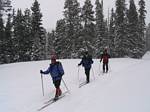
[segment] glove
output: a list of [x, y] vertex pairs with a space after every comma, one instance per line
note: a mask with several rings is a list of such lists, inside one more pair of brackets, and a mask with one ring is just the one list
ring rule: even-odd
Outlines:
[[43, 74], [43, 72], [44, 71], [40, 70], [40, 73]]

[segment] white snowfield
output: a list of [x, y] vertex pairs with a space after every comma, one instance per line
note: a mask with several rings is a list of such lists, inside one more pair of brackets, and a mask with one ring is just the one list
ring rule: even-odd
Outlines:
[[[83, 67], [81, 66], [78, 68], [77, 64], [80, 62], [80, 59], [64, 59], [58, 61], [61, 61], [65, 71], [63, 78], [68, 87], [70, 91], [70, 94], [66, 94], [66, 96], [49, 106], [40, 111], [43, 112], [150, 112], [150, 53], [147, 53], [142, 59], [120, 58], [110, 59], [109, 68], [110, 71], [106, 74], [102, 75], [102, 64], [100, 64], [98, 59], [94, 59], [94, 63], [92, 67], [91, 72], [90, 83], [80, 88], [78, 87], [80, 82], [81, 83], [85, 81], [85, 76]], [[43, 76], [44, 84], [44, 97], [42, 94], [41, 75], [39, 71], [47, 69], [49, 65], [50, 61], [48, 59], [47, 61], [31, 62], [19, 63], [0, 65], [0, 112], [37, 112], [37, 110], [45, 104], [43, 103], [47, 101], [51, 98], [54, 97], [55, 91], [50, 75]], [[61, 86], [62, 91], [67, 91], [62, 81]]]

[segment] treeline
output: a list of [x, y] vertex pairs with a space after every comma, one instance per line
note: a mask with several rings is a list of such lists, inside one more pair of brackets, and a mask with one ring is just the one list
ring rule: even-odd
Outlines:
[[[1, 0], [0, 21], [0, 30], [1, 28], [0, 35], [0, 62], [3, 63], [19, 62], [24, 61], [29, 61], [46, 59], [46, 55], [45, 54], [46, 50], [45, 46], [46, 42], [46, 30], [43, 28], [42, 23], [42, 14], [40, 10], [40, 6], [37, 0], [35, 0], [30, 9], [26, 9], [24, 12], [20, 9], [19, 8], [16, 12], [14, 9], [12, 11], [11, 2], [8, 0]], [[7, 17], [7, 21], [6, 24], [4, 24], [3, 17]], [[9, 9], [9, 10], [6, 9], [10, 8]]]
[[60, 58], [77, 58], [81, 56], [83, 50], [87, 50], [94, 56], [92, 57], [98, 58], [100, 54], [106, 46], [108, 48], [110, 53], [112, 57], [126, 57], [124, 56], [135, 58], [141, 58], [145, 52], [146, 42], [145, 31], [146, 27], [145, 23], [146, 13], [145, 6], [145, 2], [144, 0], [140, 0], [138, 4], [139, 5], [139, 9], [137, 9], [134, 0], [130, 0], [128, 6], [125, 0], [116, 0], [115, 10], [112, 8], [108, 17], [105, 19], [103, 11], [104, 10], [103, 5], [103, 1], [95, 0], [95, 9], [92, 7], [94, 7], [90, 0], [85, 0], [85, 1], [82, 7], [80, 7], [79, 1], [75, 0], [65, 0], [64, 11], [63, 10], [64, 18], [62, 19], [57, 21], [56, 28], [56, 29], [51, 32], [49, 38], [53, 38], [52, 41], [54, 49]]
[[[88, 50], [92, 54], [94, 58], [98, 58], [105, 47], [107, 47], [112, 57], [122, 57], [126, 56], [134, 58], [141, 58], [145, 52], [146, 48], [146, 41], [145, 32], [146, 28], [145, 21], [146, 13], [144, 0], [140, 0], [138, 4], [140, 9], [137, 9], [134, 0], [130, 0], [129, 4], [128, 6], [125, 0], [116, 0], [115, 10], [112, 8], [108, 17], [105, 19], [103, 11], [103, 1], [95, 0], [95, 10], [91, 0], [85, 0], [84, 5], [81, 7], [79, 2], [76, 0], [65, 0], [63, 13], [64, 17], [56, 22], [56, 28], [51, 32], [47, 34], [45, 30], [42, 25], [42, 14], [40, 10], [40, 6], [37, 0], [35, 0], [30, 9], [27, 9], [23, 12], [20, 8], [16, 11], [12, 9], [10, 0], [0, 0], [0, 63], [7, 63], [24, 61], [28, 61], [48, 59], [51, 53], [55, 52], [59, 58], [79, 58], [84, 50]], [[7, 21], [4, 23], [4, 19], [7, 15]]]

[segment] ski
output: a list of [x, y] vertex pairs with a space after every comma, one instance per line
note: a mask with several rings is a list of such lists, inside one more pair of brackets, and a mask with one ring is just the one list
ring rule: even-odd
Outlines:
[[37, 110], [40, 111], [52, 104], [56, 102], [62, 98], [66, 96], [64, 95], [68, 92], [63, 93], [60, 97], [59, 95], [58, 99], [53, 98], [46, 102], [45, 103], [42, 107]]
[[84, 83], [79, 84], [79, 88], [80, 88], [85, 85], [89, 83], [85, 82], [82, 82]]
[[51, 98], [51, 99], [43, 103], [46, 104], [54, 100], [54, 98]]
[[[51, 98], [51, 99], [43, 103], [46, 104], [54, 100], [54, 98]], [[68, 91], [67, 91], [63, 93], [62, 94], [62, 95], [58, 97], [64, 96], [67, 92], [68, 94]]]
[[50, 100], [52, 101], [46, 104], [37, 110], [40, 111], [47, 107], [56, 101], [52, 100]]

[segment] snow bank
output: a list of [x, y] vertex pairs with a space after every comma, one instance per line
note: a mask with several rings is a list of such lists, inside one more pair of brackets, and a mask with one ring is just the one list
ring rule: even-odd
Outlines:
[[148, 51], [148, 53], [147, 51], [143, 57], [143, 59], [150, 59], [150, 51]]

